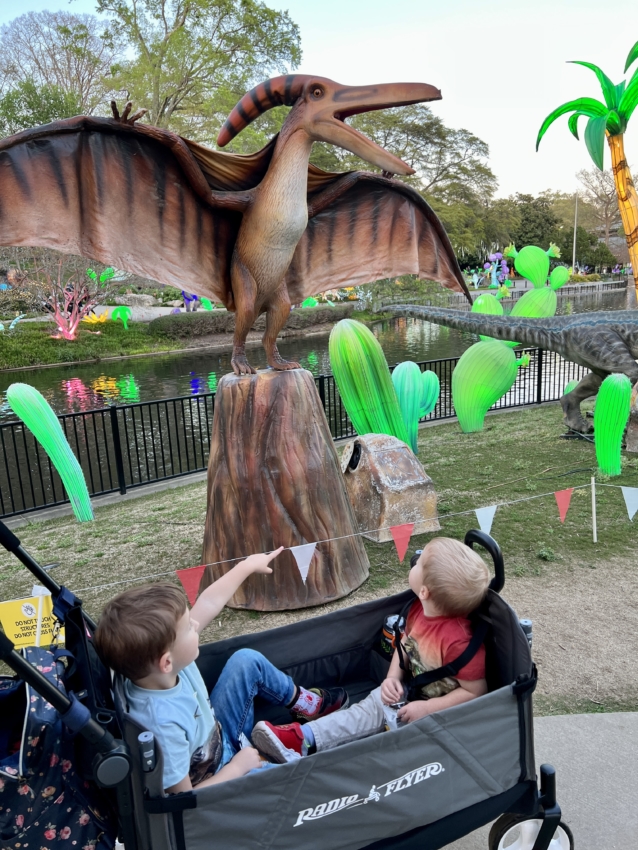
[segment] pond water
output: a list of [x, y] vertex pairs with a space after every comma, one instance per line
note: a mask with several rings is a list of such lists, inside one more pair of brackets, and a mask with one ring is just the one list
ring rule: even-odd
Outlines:
[[[13, 381], [29, 383], [40, 391], [58, 414], [76, 412], [99, 408], [115, 403], [122, 404], [214, 392], [219, 378], [230, 371], [230, 352], [222, 353], [201, 349], [190, 353], [132, 358], [96, 363], [0, 373], [0, 422], [14, 420], [15, 416], [6, 402], [6, 390]], [[414, 319], [399, 318], [374, 324], [371, 328], [381, 344], [390, 365], [406, 360], [425, 361], [458, 356], [477, 340], [477, 336]], [[278, 346], [284, 357], [297, 361], [315, 375], [331, 373], [328, 351], [328, 334], [296, 338], [282, 343]], [[559, 313], [623, 309], [625, 292], [610, 292], [595, 295], [559, 299]], [[249, 349], [249, 360], [257, 369], [267, 366], [261, 346]]]

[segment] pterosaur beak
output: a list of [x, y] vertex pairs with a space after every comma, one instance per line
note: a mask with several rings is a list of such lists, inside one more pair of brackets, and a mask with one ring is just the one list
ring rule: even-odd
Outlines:
[[[334, 84], [324, 87], [322, 96], [315, 98], [312, 87], [306, 104], [311, 107], [307, 129], [314, 139], [336, 145], [349, 151], [385, 171], [396, 174], [405, 175], [413, 174], [414, 170], [400, 159], [387, 151], [346, 123], [344, 119], [355, 114], [441, 99], [441, 92], [431, 85], [419, 83], [397, 83], [352, 87]], [[316, 86], [316, 95], [321, 90], [322, 86]]]

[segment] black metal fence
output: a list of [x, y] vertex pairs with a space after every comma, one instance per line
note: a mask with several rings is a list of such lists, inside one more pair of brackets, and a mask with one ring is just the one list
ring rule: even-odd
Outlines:
[[[90, 495], [118, 492], [124, 494], [128, 489], [206, 469], [209, 451], [215, 399], [215, 393], [203, 394], [106, 408], [59, 416], [61, 425], [84, 471]], [[6, 517], [68, 502], [61, 480], [43, 449], [21, 422], [0, 424], [0, 516]], [[559, 400], [568, 381], [582, 378], [587, 370], [556, 355], [539, 349], [526, 349], [530, 359], [529, 367], [519, 369], [517, 379], [511, 390], [494, 405], [493, 409], [504, 409]], [[355, 435], [332, 375], [315, 376], [316, 385], [334, 439], [342, 439]], [[425, 421], [447, 419], [454, 416], [451, 389], [452, 373], [460, 357], [419, 363], [420, 369], [434, 371], [439, 377], [441, 388], [439, 400]]]

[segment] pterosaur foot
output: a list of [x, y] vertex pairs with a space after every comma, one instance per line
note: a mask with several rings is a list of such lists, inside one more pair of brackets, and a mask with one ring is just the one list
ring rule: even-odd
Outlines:
[[231, 365], [235, 374], [235, 375], [256, 374], [256, 370], [249, 364], [245, 354], [234, 354], [231, 359]]
[[268, 358], [269, 365], [274, 369], [280, 371], [296, 369], [301, 368], [299, 363], [283, 359], [280, 355], [276, 354]]

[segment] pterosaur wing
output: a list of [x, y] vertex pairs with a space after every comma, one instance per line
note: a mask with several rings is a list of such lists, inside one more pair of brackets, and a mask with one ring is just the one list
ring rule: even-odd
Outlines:
[[404, 183], [361, 171], [346, 191], [310, 219], [307, 228], [298, 245], [286, 277], [287, 286], [292, 302], [296, 303], [311, 295], [333, 288], [357, 285], [405, 274], [415, 274], [422, 278], [434, 280], [451, 289], [469, 294], [448, 237], [436, 214], [416, 191]]
[[216, 207], [208, 184], [192, 154], [177, 135], [146, 125], [123, 125], [113, 120], [79, 117], [28, 130], [0, 141], [0, 246], [44, 246], [83, 256], [232, 305], [230, 262], [242, 213]]

